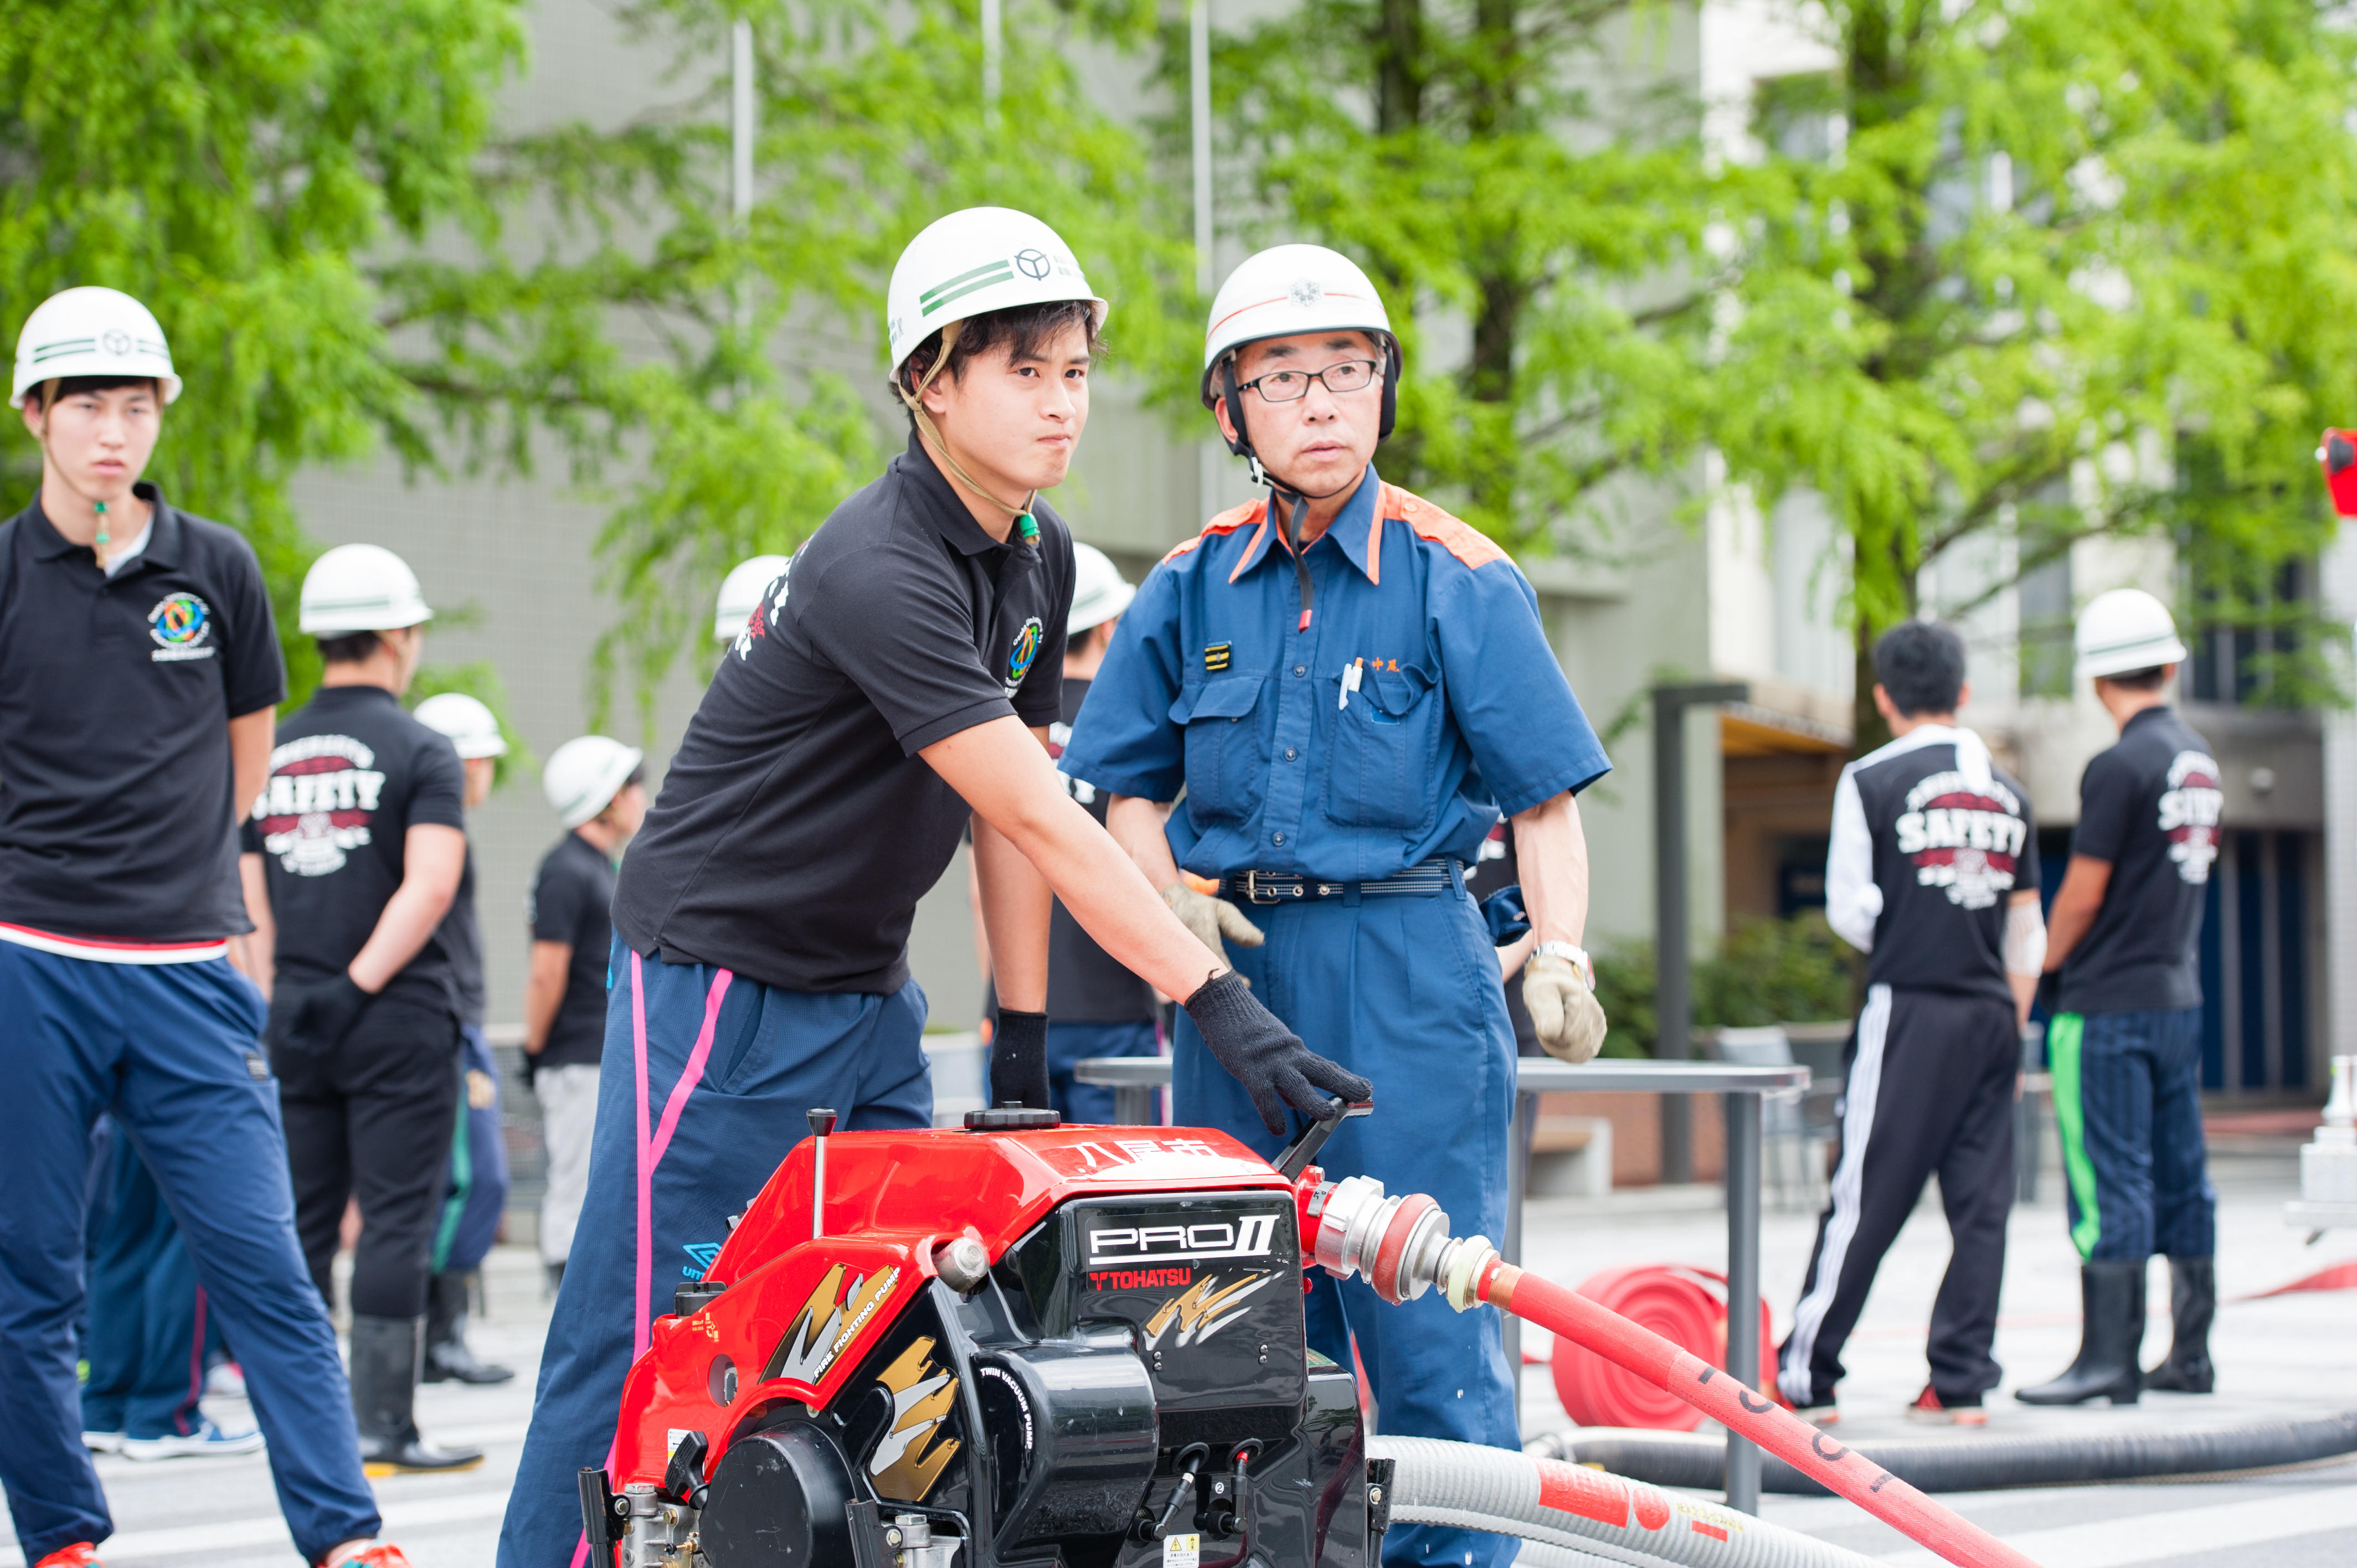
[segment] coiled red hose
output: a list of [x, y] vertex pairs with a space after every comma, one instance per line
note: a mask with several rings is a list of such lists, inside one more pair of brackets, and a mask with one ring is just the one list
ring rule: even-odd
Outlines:
[[1659, 1335], [1622, 1318], [1585, 1295], [1523, 1273], [1492, 1255], [1472, 1283], [1479, 1298], [1590, 1349], [1652, 1383], [1685, 1400], [1734, 1433], [1741, 1434], [1961, 1568], [2038, 1568], [2033, 1560], [1950, 1511], [1863, 1456]]
[[[1603, 1271], [1579, 1284], [1577, 1293], [1714, 1367], [1724, 1369], [1728, 1322], [1725, 1275], [1679, 1265], [1642, 1264]], [[1674, 1393], [1617, 1365], [1569, 1339], [1558, 1339], [1551, 1368], [1555, 1387], [1566, 1412], [1578, 1425], [1690, 1432], [1703, 1422], [1702, 1412]], [[1769, 1314], [1762, 1304], [1760, 1344], [1770, 1342]]]

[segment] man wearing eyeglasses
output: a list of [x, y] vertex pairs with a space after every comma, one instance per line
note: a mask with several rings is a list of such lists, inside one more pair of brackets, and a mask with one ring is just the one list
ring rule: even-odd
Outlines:
[[[1402, 355], [1379, 296], [1357, 265], [1321, 247], [1291, 244], [1253, 256], [1222, 285], [1209, 321], [1202, 394], [1230, 446], [1274, 498], [1223, 513], [1163, 560], [1133, 600], [1073, 728], [1062, 771], [1114, 796], [1107, 825], [1178, 914], [1318, 1050], [1383, 1086], [1372, 1118], [1344, 1123], [1319, 1156], [1329, 1176], [1372, 1175], [1394, 1193], [1431, 1193], [1459, 1233], [1503, 1234], [1515, 1052], [1497, 953], [1464, 875], [1501, 811], [1514, 821], [1524, 897], [1538, 944], [1522, 983], [1543, 1046], [1572, 1062], [1592, 1058], [1606, 1032], [1582, 939], [1588, 897], [1587, 854], [1574, 795], [1610, 767], [1546, 641], [1532, 587], [1500, 547], [1430, 502], [1379, 480], [1371, 459], [1393, 425]], [[1434, 1294], [1405, 1307], [1379, 1304], [1365, 1283], [1318, 1276], [1306, 1307], [1312, 1348], [1347, 1367], [1354, 1344], [1390, 1434], [1520, 1446], [1495, 1315], [1456, 1315]], [[1175, 1120], [1223, 1128], [1268, 1154], [1300, 1126], [1299, 1114], [1248, 1099], [1182, 1017], [1176, 1029]], [[1493, 1536], [1420, 1525], [1389, 1532], [1385, 1561], [1485, 1567], [1512, 1559], [1513, 1543]]]

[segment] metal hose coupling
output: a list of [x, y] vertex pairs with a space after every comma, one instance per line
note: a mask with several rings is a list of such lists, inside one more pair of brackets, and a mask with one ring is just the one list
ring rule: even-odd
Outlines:
[[1429, 1197], [1417, 1193], [1387, 1197], [1380, 1179], [1360, 1176], [1321, 1184], [1314, 1191], [1306, 1213], [1317, 1222], [1312, 1249], [1315, 1261], [1338, 1279], [1361, 1273], [1383, 1300], [1396, 1305], [1414, 1300], [1437, 1284], [1453, 1309], [1463, 1312], [1482, 1301], [1480, 1290], [1502, 1260], [1486, 1237], [1452, 1238], [1448, 1215]]

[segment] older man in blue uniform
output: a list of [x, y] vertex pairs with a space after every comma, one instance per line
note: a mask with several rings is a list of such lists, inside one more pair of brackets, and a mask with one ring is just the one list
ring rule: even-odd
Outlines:
[[[1254, 255], [1222, 286], [1209, 324], [1203, 395], [1230, 444], [1274, 498], [1222, 514], [1155, 569], [1131, 606], [1077, 722], [1063, 770], [1116, 796], [1107, 824], [1177, 911], [1319, 1050], [1380, 1086], [1373, 1117], [1343, 1124], [1320, 1158], [1331, 1175], [1363, 1174], [1439, 1200], [1458, 1233], [1503, 1233], [1515, 1053], [1496, 950], [1463, 875], [1501, 811], [1514, 819], [1525, 900], [1540, 944], [1523, 982], [1543, 1046], [1566, 1060], [1591, 1058], [1606, 1027], [1581, 940], [1587, 904], [1587, 863], [1575, 796], [1610, 766], [1547, 644], [1532, 587], [1499, 546], [1427, 501], [1379, 480], [1371, 458], [1392, 425], [1402, 357], [1379, 296], [1358, 266], [1321, 247], [1292, 244]], [[1363, 1281], [1318, 1278], [1307, 1311], [1312, 1348], [1347, 1366], [1354, 1339], [1389, 1434], [1519, 1445], [1495, 1314], [1454, 1315], [1436, 1294], [1404, 1307], [1380, 1304]], [[1178, 1122], [1222, 1127], [1272, 1153], [1299, 1118], [1248, 1097], [1179, 1021], [1173, 1085]], [[1487, 1564], [1509, 1562], [1513, 1543], [1485, 1534], [1416, 1526], [1387, 1538], [1387, 1563]]]

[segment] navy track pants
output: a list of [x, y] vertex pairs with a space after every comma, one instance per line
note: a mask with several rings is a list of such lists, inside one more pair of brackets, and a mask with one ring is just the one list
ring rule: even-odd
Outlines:
[[[1504, 1235], [1516, 1051], [1492, 941], [1476, 904], [1454, 880], [1449, 890], [1427, 896], [1332, 898], [1244, 909], [1267, 936], [1260, 949], [1229, 949], [1227, 956], [1253, 984], [1254, 994], [1314, 1049], [1374, 1083], [1373, 1115], [1343, 1122], [1318, 1158], [1330, 1178], [1371, 1175], [1392, 1194], [1427, 1193], [1448, 1212], [1455, 1235]], [[1349, 1368], [1354, 1341], [1386, 1435], [1432, 1437], [1517, 1449], [1521, 1444], [1497, 1313], [1455, 1313], [1436, 1291], [1403, 1306], [1384, 1304], [1361, 1277], [1339, 1282], [1318, 1270], [1304, 1309], [1310, 1348]], [[1183, 1010], [1176, 1026], [1173, 1118], [1178, 1125], [1218, 1127], [1266, 1155], [1289, 1140], [1269, 1137], [1241, 1085], [1212, 1058]], [[1513, 1559], [1515, 1542], [1497, 1535], [1432, 1526], [1396, 1527], [1384, 1537], [1385, 1563], [1500, 1568]]]
[[453, 1136], [447, 1186], [435, 1232], [433, 1272], [470, 1273], [478, 1268], [495, 1241], [510, 1186], [497, 1061], [479, 1026], [463, 1026], [459, 1067], [461, 1076], [460, 1112]]
[[2049, 1027], [2048, 1054], [2064, 1159], [2070, 1233], [2083, 1260], [2141, 1262], [2158, 1252], [2171, 1257], [2212, 1257], [2215, 1248], [2215, 1194], [2206, 1169], [2206, 1143], [2200, 1108], [2201, 1008], [2058, 1015]]
[[0, 1472], [19, 1542], [29, 1562], [75, 1541], [104, 1541], [113, 1525], [81, 1432], [74, 1326], [83, 1309], [87, 1177], [92, 1122], [106, 1110], [131, 1139], [171, 1211], [210, 1304], [240, 1357], [287, 1525], [307, 1560], [347, 1540], [375, 1535], [381, 1521], [361, 1468], [347, 1381], [328, 1316], [296, 1243], [286, 1152], [274, 1083], [258, 1043], [265, 1012], [258, 991], [224, 961], [153, 965], [95, 962], [0, 942], [0, 1079], [8, 1085], [12, 1117], [0, 1153]]
[[611, 958], [608, 1023], [587, 1196], [544, 1350], [533, 1416], [499, 1543], [499, 1568], [579, 1568], [587, 1559], [579, 1510], [577, 1472], [609, 1465], [623, 1381], [681, 1280], [700, 1279], [727, 1235], [727, 1216], [742, 1210], [807, 1132], [806, 1112], [814, 1105], [836, 1109], [845, 1132], [931, 1125], [931, 1069], [920, 1045], [927, 1003], [914, 981], [892, 995], [797, 993], [737, 979], [725, 969], [642, 958], [617, 942]]
[[207, 1302], [194, 1268], [159, 1190], [127, 1136], [103, 1117], [93, 1133], [102, 1168], [90, 1217], [89, 1302], [84, 1347], [87, 1372], [81, 1392], [81, 1423], [85, 1432], [120, 1433], [142, 1440], [196, 1431], [205, 1371]]

